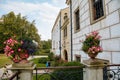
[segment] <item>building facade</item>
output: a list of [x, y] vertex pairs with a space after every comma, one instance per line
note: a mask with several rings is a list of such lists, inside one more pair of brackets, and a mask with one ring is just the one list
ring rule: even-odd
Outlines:
[[56, 20], [52, 29], [51, 35], [52, 41], [52, 52], [56, 54], [57, 55], [61, 54], [60, 53], [60, 25], [61, 27], [60, 23], [61, 25], [60, 18], [60, 12], [59, 14], [56, 19]]
[[69, 41], [70, 37], [70, 34], [69, 36], [70, 31], [69, 26], [69, 8], [67, 7], [68, 8], [61, 9], [55, 21], [52, 31], [52, 52], [56, 55], [60, 55], [60, 56], [62, 59], [67, 61], [70, 60], [70, 41], [69, 43], [70, 39]]
[[62, 12], [61, 14], [63, 15], [61, 29], [61, 58], [66, 61], [70, 61], [71, 59], [71, 54], [70, 47], [71, 49], [70, 44], [71, 46], [70, 39], [70, 26], [69, 21], [70, 23], [69, 19], [70, 15], [69, 17], [69, 8], [65, 8]]
[[110, 61], [110, 63], [120, 63], [120, 0], [66, 0], [67, 5], [68, 3], [69, 9], [72, 12], [70, 18], [72, 25], [69, 26], [72, 26], [72, 46], [73, 46], [72, 50], [73, 56], [73, 60], [77, 60], [80, 59], [81, 61], [88, 58], [88, 55], [87, 55], [83, 52], [81, 48], [82, 48], [82, 42], [79, 41], [86, 39], [85, 38], [85, 34], [88, 34], [93, 31], [98, 31], [102, 37], [101, 40], [101, 45], [103, 49], [103, 52], [98, 54], [97, 58], [106, 59]]

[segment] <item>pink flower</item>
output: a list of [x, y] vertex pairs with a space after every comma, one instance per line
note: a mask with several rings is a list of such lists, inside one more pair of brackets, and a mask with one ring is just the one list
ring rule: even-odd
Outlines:
[[11, 50], [11, 46], [10, 48], [7, 44], [4, 50], [6, 51], [10, 51]]
[[99, 40], [101, 37], [102, 36], [97, 36], [94, 38]]
[[30, 56], [26, 53], [25, 56], [27, 58]]
[[103, 51], [102, 47], [100, 47], [100, 51]]
[[22, 44], [25, 42], [21, 41], [21, 45]]
[[6, 41], [4, 41], [4, 44], [6, 44]]
[[14, 43], [18, 43], [15, 39]]
[[[15, 62], [19, 62], [21, 60], [25, 58], [28, 58], [29, 56], [29, 54], [25, 53], [28, 51], [23, 49], [22, 51], [21, 47], [23, 43], [23, 41], [18, 42], [18, 41], [12, 38], [7, 39], [9, 40], [4, 41], [5, 46], [6, 45], [4, 49], [4, 54], [9, 57]], [[14, 38], [15, 38], [15, 37], [14, 36]], [[21, 52], [22, 52], [22, 53], [21, 54]]]
[[100, 34], [96, 31], [90, 32], [93, 34], [91, 35], [95, 35], [93, 36]]
[[11, 56], [11, 52], [10, 51], [7, 55], [7, 56]]
[[14, 53], [13, 49], [11, 52], [12, 53]]
[[18, 50], [20, 53], [21, 49], [21, 48], [19, 48]]
[[13, 61], [17, 63], [18, 62], [21, 60], [14, 58], [13, 57]]

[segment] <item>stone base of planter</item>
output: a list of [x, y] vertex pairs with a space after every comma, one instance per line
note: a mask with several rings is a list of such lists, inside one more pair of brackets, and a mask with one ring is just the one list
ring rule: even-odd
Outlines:
[[85, 66], [84, 70], [85, 72], [84, 74], [83, 72], [84, 80], [104, 80], [103, 77], [103, 69], [108, 63], [109, 65], [109, 61], [107, 60], [95, 58], [96, 59], [92, 59], [84, 60], [83, 63]]
[[33, 62], [30, 62], [26, 63], [14, 63], [12, 64], [12, 68], [28, 68], [33, 66], [35, 64]]
[[95, 58], [96, 59], [93, 59], [83, 60], [83, 63], [89, 65], [104, 65], [109, 64], [109, 60], [107, 60]]

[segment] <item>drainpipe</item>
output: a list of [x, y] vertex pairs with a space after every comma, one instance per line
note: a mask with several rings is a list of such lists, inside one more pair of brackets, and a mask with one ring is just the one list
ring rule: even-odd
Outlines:
[[72, 0], [70, 0], [70, 23], [71, 27], [70, 25], [71, 33], [71, 61], [73, 61], [73, 47], [72, 42], [73, 44], [72, 37]]
[[60, 60], [61, 58], [61, 11], [60, 13], [60, 19], [59, 23], [60, 29], [60, 39], [59, 44], [60, 56]]

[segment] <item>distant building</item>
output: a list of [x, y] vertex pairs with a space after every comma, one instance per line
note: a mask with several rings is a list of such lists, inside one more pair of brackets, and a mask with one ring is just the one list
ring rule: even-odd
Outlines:
[[99, 56], [96, 57], [100, 58], [110, 60], [110, 63], [120, 63], [120, 0], [66, 0], [66, 2], [69, 6], [69, 8], [71, 11], [72, 12], [70, 16], [70, 21], [72, 18], [72, 42], [73, 46], [72, 50], [73, 56], [73, 60], [77, 60], [80, 59], [81, 61], [88, 58], [88, 54], [87, 56], [81, 49], [82, 43], [79, 41], [85, 39], [85, 34], [91, 33], [90, 32], [95, 30], [99, 32], [102, 37], [101, 41], [101, 45], [103, 48], [103, 52], [97, 55]]
[[70, 52], [71, 47], [69, 46], [71, 46], [70, 37], [71, 39], [70, 34], [71, 31], [70, 30], [70, 26], [69, 22], [70, 24], [69, 17], [70, 17], [69, 12], [69, 8], [65, 8], [62, 12], [63, 13], [61, 13], [63, 17], [62, 18], [61, 32], [61, 58], [66, 61], [70, 61], [71, 59], [71, 50]]
[[[52, 51], [55, 55], [59, 55], [66, 60], [68, 56], [67, 51], [69, 51], [65, 49], [62, 47], [64, 47], [66, 43], [65, 44], [65, 39], [63, 42], [63, 39], [66, 35], [66, 39], [68, 34], [67, 32], [67, 28], [66, 31], [64, 30], [67, 26], [69, 24], [65, 24], [64, 21], [68, 20], [68, 14], [69, 10], [68, 12], [69, 8], [63, 8], [65, 9], [61, 9], [55, 21], [54, 25], [52, 29], [52, 33], [51, 31], [52, 35]], [[64, 54], [63, 55], [64, 50], [67, 52]]]

